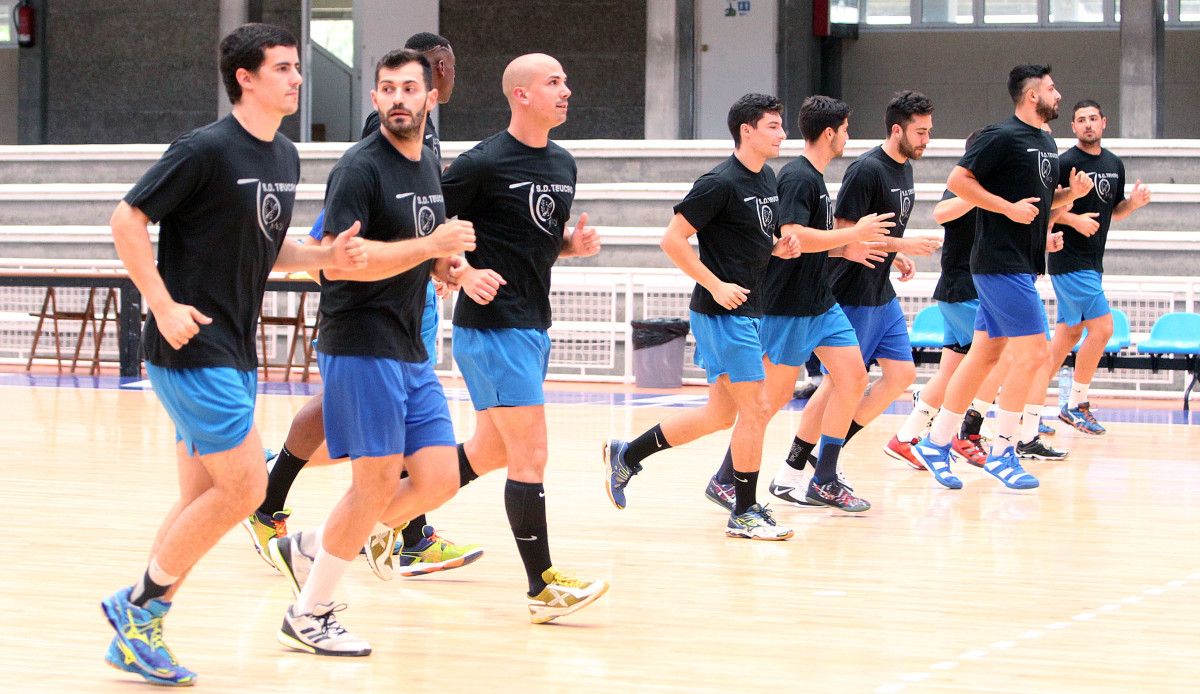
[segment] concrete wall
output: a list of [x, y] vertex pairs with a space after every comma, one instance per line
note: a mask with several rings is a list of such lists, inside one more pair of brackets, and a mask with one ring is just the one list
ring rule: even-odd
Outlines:
[[0, 145], [13, 145], [19, 143], [18, 136], [19, 66], [18, 49], [14, 47], [0, 48]]
[[477, 139], [506, 127], [510, 115], [500, 87], [505, 64], [520, 54], [539, 51], [555, 56], [563, 65], [573, 92], [569, 120], [553, 132], [555, 139], [582, 138], [643, 138], [644, 129], [646, 20], [646, 0], [525, 0], [519, 3], [495, 3], [482, 12], [478, 0], [442, 0], [440, 7], [440, 32], [451, 41], [457, 56], [457, 79], [453, 101], [441, 107], [440, 133], [447, 140]]
[[[1052, 124], [1057, 137], [1071, 137], [1068, 109], [1079, 99], [1092, 98], [1102, 103], [1109, 120], [1109, 133], [1115, 136], [1119, 126], [1119, 35], [1114, 30], [1012, 31], [969, 30], [963, 31], [863, 32], [857, 40], [846, 40], [843, 45], [843, 97], [856, 112], [851, 118], [852, 137], [869, 138], [883, 135], [883, 109], [894, 91], [913, 87], [928, 94], [935, 102], [935, 137], [964, 137], [975, 128], [1011, 114], [1013, 108], [1006, 90], [1007, 71], [1019, 62], [1049, 63], [1053, 66], [1055, 81], [1063, 95], [1064, 113]], [[1200, 78], [1194, 69], [1195, 56], [1200, 55], [1200, 29], [1167, 30], [1165, 80], [1167, 107], [1164, 136], [1178, 138], [1200, 138], [1200, 122], [1191, 115], [1200, 107]]]
[[181, 133], [213, 120], [217, 110], [212, 87], [217, 71], [217, 9], [215, 3], [196, 3], [185, 0], [159, 0], [149, 12], [145, 3], [127, 0], [58, 0], [48, 3], [47, 26], [47, 143], [169, 142]]

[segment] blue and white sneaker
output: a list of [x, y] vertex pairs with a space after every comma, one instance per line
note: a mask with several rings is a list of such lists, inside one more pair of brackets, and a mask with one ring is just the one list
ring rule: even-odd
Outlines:
[[606, 490], [610, 500], [617, 509], [624, 509], [626, 505], [625, 489], [633, 475], [641, 471], [642, 467], [638, 465], [627, 465], [624, 459], [624, 454], [628, 447], [628, 442], [614, 439], [605, 443], [602, 453], [606, 470]]
[[162, 632], [162, 621], [170, 607], [170, 603], [159, 600], [150, 600], [144, 608], [129, 603], [131, 588], [124, 588], [102, 601], [101, 606], [106, 617], [117, 633], [115, 640], [116, 652], [111, 644], [105, 658], [109, 664], [122, 670], [140, 675], [154, 684], [177, 686], [190, 686], [195, 684], [196, 674], [180, 665], [164, 642]]
[[1070, 408], [1065, 404], [1059, 414], [1059, 419], [1082, 432], [1095, 435], [1101, 435], [1106, 433], [1106, 429], [1100, 425], [1090, 411], [1090, 402], [1082, 402], [1075, 408]]
[[789, 528], [778, 526], [769, 508], [755, 503], [740, 515], [731, 514], [727, 524], [726, 537], [745, 539], [771, 541], [780, 541], [790, 539], [793, 535], [793, 530]]
[[984, 465], [984, 470], [1003, 483], [1007, 488], [1020, 490], [1036, 488], [1040, 486], [1038, 479], [1023, 469], [1013, 447], [1008, 446], [1000, 456], [990, 455]]
[[952, 444], [940, 446], [932, 442], [928, 434], [915, 444], [910, 449], [913, 456], [928, 469], [936, 481], [943, 486], [950, 489], [961, 489], [963, 485], [961, 480], [952, 473], [950, 468]]
[[1039, 420], [1038, 429], [1039, 435], [1054, 435], [1057, 431], [1051, 427], [1043, 421]]

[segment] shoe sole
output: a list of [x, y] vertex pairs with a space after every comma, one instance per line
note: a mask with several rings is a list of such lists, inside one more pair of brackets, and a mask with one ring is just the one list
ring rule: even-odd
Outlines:
[[593, 603], [606, 593], [610, 586], [606, 582], [602, 582], [601, 589], [587, 598], [567, 608], [549, 608], [539, 605], [529, 604], [531, 624], [544, 624], [561, 617], [569, 615]]
[[870, 510], [871, 506], [869, 502], [865, 502], [867, 507], [859, 509], [851, 509], [843, 507], [833, 503], [826, 502], [820, 499], [815, 499], [811, 497], [806, 497], [811, 503], [811, 505], [832, 508], [849, 513], [858, 513]]
[[602, 447], [602, 459], [605, 470], [605, 491], [613, 506], [619, 510], [624, 510], [625, 506], [619, 504], [614, 497], [610, 480], [613, 473], [609, 452], [610, 446], [610, 442], [606, 441]]
[[1038, 454], [1025, 454], [1018, 452], [1017, 455], [1019, 459], [1049, 461], [1058, 461], [1065, 460], [1069, 455], [1069, 453], [1061, 456], [1050, 456]]
[[287, 579], [288, 584], [292, 591], [295, 598], [299, 599], [302, 588], [292, 571], [285, 560], [278, 546], [278, 541], [268, 542], [268, 548], [276, 571]]
[[271, 559], [266, 548], [262, 547], [254, 530], [252, 524], [248, 518], [242, 520], [241, 525], [245, 528], [249, 535], [254, 548], [261, 559], [269, 565], [277, 572], [279, 571]]
[[[124, 672], [138, 675], [144, 678], [148, 683], [159, 686], [179, 687], [194, 686], [196, 682], [195, 674], [183, 681], [172, 680], [158, 677], [141, 669], [136, 663], [134, 656], [125, 654], [124, 646], [118, 641], [118, 652], [122, 657], [121, 661], [114, 660], [111, 652], [106, 653], [105, 660], [106, 664], [115, 669]], [[134, 658], [133, 662], [128, 662], [124, 658]]]
[[384, 546], [388, 549], [381, 555], [375, 558], [370, 550], [364, 545], [366, 563], [380, 580], [389, 581], [395, 577], [395, 562], [393, 549], [397, 532], [393, 529], [388, 535], [388, 539]]
[[904, 463], [914, 469], [923, 471], [927, 468], [918, 461], [913, 461], [894, 451], [885, 445], [883, 448], [885, 454], [894, 459]]
[[758, 541], [782, 541], [790, 539], [794, 536], [794, 531], [789, 530], [785, 535], [772, 537], [754, 536], [748, 533], [727, 529], [725, 533], [727, 537], [735, 539], [744, 539]]
[[483, 556], [484, 550], [480, 549], [457, 558], [436, 563], [427, 563], [415, 564], [397, 571], [399, 575], [406, 578], [420, 576], [463, 567], [476, 561]]
[[288, 633], [288, 629], [285, 627], [277, 631], [276, 638], [279, 643], [294, 650], [320, 656], [341, 657], [362, 657], [369, 656], [373, 650], [369, 647], [358, 651], [331, 651], [315, 647], [304, 643], [293, 635]]

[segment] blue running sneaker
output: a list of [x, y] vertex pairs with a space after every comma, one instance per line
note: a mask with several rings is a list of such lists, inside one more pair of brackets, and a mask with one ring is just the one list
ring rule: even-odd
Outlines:
[[950, 466], [952, 445], [939, 446], [931, 441], [930, 436], [926, 435], [910, 448], [912, 455], [929, 470], [936, 481], [943, 486], [950, 489], [961, 489], [963, 485], [961, 480], [951, 472]]
[[638, 465], [629, 465], [625, 463], [624, 454], [629, 444], [624, 441], [614, 439], [606, 442], [603, 448], [603, 455], [607, 478], [606, 489], [610, 500], [617, 509], [624, 509], [626, 505], [625, 488], [628, 484], [632, 476], [641, 471], [642, 467]]
[[164, 642], [162, 632], [162, 620], [171, 604], [160, 600], [150, 600], [144, 608], [129, 603], [131, 588], [124, 588], [102, 601], [101, 605], [106, 617], [117, 633], [115, 641], [117, 653], [114, 658], [112, 646], [105, 658], [113, 667], [141, 675], [151, 683], [175, 686], [190, 686], [195, 684], [196, 674], [180, 665]]
[[1078, 430], [1084, 433], [1096, 435], [1106, 434], [1106, 429], [1100, 425], [1090, 411], [1090, 402], [1082, 402], [1075, 408], [1070, 408], [1065, 404], [1059, 414], [1059, 419]]
[[989, 455], [983, 469], [999, 480], [1007, 487], [1011, 489], [1028, 489], [1037, 488], [1040, 484], [1036, 477], [1025, 471], [1020, 463], [1014, 448], [1010, 446], [999, 456]]
[[1039, 435], [1053, 435], [1057, 432], [1053, 428], [1048, 425], [1043, 421], [1039, 420], [1038, 431]]

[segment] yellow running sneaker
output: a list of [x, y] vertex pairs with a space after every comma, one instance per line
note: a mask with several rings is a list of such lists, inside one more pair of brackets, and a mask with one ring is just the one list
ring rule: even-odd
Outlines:
[[267, 545], [272, 538], [281, 538], [287, 535], [287, 520], [291, 513], [291, 509], [285, 509], [268, 516], [257, 511], [253, 512], [248, 518], [242, 521], [242, 526], [247, 530], [256, 551], [261, 558], [277, 570], [270, 556]]
[[594, 602], [608, 590], [609, 585], [603, 580], [586, 581], [551, 567], [543, 571], [542, 578], [548, 585], [536, 596], [530, 597], [529, 607], [532, 623], [538, 624], [547, 622], [574, 612]]
[[404, 547], [401, 540], [396, 543], [395, 550], [401, 576], [408, 577], [418, 576], [461, 567], [478, 560], [485, 552], [477, 545], [458, 545], [446, 538], [439, 536], [432, 526], [426, 525], [422, 528], [423, 539], [413, 548]]

